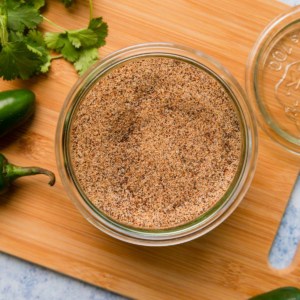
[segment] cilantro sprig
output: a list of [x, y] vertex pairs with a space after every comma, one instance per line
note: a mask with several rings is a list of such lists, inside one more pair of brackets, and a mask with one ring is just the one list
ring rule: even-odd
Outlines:
[[[101, 17], [93, 18], [92, 0], [89, 0], [90, 8], [90, 19], [87, 28], [68, 30], [61, 27], [45, 17], [40, 12], [41, 8], [46, 4], [44, 0], [5, 0], [0, 2], [0, 77], [6, 80], [12, 80], [17, 78], [26, 79], [38, 74], [48, 72], [53, 60], [59, 58], [63, 58], [73, 64], [77, 72], [81, 75], [93, 64], [99, 59], [98, 48], [104, 46], [108, 30], [107, 24], [103, 21]], [[50, 22], [54, 27], [59, 28], [59, 32], [47, 32], [44, 34], [37, 28], [43, 21]], [[62, 0], [65, 6], [69, 6], [74, 2], [71, 0]], [[54, 52], [61, 55], [51, 55]]]
[[48, 48], [53, 50], [58, 53], [61, 53], [64, 58], [70, 62], [73, 63], [76, 70], [81, 76], [84, 72], [88, 69], [90, 65], [94, 64], [98, 59], [98, 51], [97, 49], [105, 44], [105, 38], [107, 35], [107, 24], [103, 22], [102, 18], [92, 18], [89, 23], [88, 28], [84, 28], [77, 30], [64, 30], [63, 32], [55, 33], [51, 33], [49, 32], [45, 34], [45, 42]]

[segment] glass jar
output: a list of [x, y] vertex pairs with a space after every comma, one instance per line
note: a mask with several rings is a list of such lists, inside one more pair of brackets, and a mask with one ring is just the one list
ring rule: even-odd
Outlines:
[[295, 154], [300, 155], [300, 62], [300, 5], [274, 19], [265, 29], [261, 34], [255, 44], [249, 56], [248, 60], [246, 76], [246, 82], [247, 94], [255, 109], [256, 116], [262, 128], [271, 138], [286, 149]]
[[[169, 43], [147, 43], [126, 48], [115, 52], [105, 58], [88, 71], [78, 81], [70, 92], [63, 106], [59, 119], [56, 137], [56, 152], [58, 167], [63, 184], [69, 196], [79, 210], [87, 220], [100, 230], [120, 240], [135, 244], [149, 246], [162, 246], [173, 245], [189, 241], [205, 234], [220, 224], [234, 211], [243, 198], [251, 183], [255, 169], [257, 153], [257, 132], [255, 118], [243, 91], [238, 83], [228, 71], [216, 61], [200, 51]], [[222, 84], [231, 97], [240, 116], [242, 136], [242, 153], [239, 168], [233, 181], [224, 195], [212, 208], [195, 220], [186, 224], [173, 228], [161, 230], [148, 230], [131, 227], [121, 224], [110, 218], [95, 207], [84, 193], [77, 181], [71, 163], [69, 150], [70, 142], [70, 127], [75, 109], [80, 101], [99, 78], [118, 65], [134, 58], [150, 57], [163, 56], [187, 61], [205, 70]]]

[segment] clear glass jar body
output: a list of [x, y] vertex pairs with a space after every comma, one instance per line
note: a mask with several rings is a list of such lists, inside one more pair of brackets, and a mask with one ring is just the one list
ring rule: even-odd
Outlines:
[[[56, 153], [59, 172], [64, 186], [69, 196], [79, 210], [87, 220], [100, 230], [118, 239], [135, 244], [149, 246], [162, 246], [173, 245], [189, 241], [205, 234], [223, 222], [235, 209], [243, 198], [251, 183], [255, 169], [257, 153], [257, 132], [255, 119], [248, 102], [243, 91], [237, 82], [229, 72], [217, 62], [203, 53], [186, 47], [168, 43], [149, 43], [134, 46], [117, 51], [113, 53], [101, 61], [80, 78], [68, 95], [61, 112], [58, 124], [56, 138]], [[131, 59], [145, 56], [164, 56], [184, 60], [199, 66], [215, 77], [231, 95], [240, 116], [242, 129], [243, 143], [243, 151], [238, 172], [234, 180], [225, 195], [206, 213], [190, 223], [164, 230], [148, 230], [129, 227], [116, 222], [99, 211], [88, 199], [77, 182], [72, 168], [69, 153], [69, 135], [72, 116], [80, 100], [97, 80], [111, 69]]]

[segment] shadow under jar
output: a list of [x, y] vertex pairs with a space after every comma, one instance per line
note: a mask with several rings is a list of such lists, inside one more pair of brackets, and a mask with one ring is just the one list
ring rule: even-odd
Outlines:
[[69, 195], [82, 214], [95, 226], [107, 234], [124, 241], [140, 245], [157, 246], [174, 245], [194, 239], [208, 232], [224, 221], [240, 203], [250, 184], [254, 173], [257, 153], [257, 135], [254, 117], [242, 89], [228, 71], [211, 58], [200, 52], [186, 47], [165, 43], [149, 43], [131, 47], [115, 52], [100, 62], [80, 79], [71, 91], [62, 109], [57, 130], [56, 145], [58, 166], [63, 183]]

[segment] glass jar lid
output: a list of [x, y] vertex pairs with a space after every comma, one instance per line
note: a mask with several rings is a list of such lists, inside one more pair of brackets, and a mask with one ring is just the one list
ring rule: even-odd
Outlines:
[[269, 135], [271, 138], [292, 152], [300, 155], [300, 5], [273, 20], [260, 35], [249, 56], [246, 75], [246, 86], [248, 95], [256, 111], [256, 115], [261, 126]]

